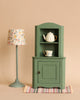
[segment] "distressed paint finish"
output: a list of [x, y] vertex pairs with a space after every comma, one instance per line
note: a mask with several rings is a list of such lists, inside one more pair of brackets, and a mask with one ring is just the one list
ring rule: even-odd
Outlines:
[[[62, 89], [65, 88], [65, 57], [63, 55], [63, 44], [64, 40], [63, 36], [64, 32], [64, 27], [60, 25], [53, 23], [46, 23], [42, 24], [35, 26], [35, 57], [33, 57], [33, 88], [41, 87], [45, 87], [49, 88], [54, 87], [58, 87]], [[57, 36], [57, 41], [56, 41], [52, 43], [47, 42], [43, 39], [42, 35], [43, 36], [44, 33], [45, 35], [49, 32], [53, 32], [55, 36], [56, 34]], [[44, 50], [53, 50], [53, 56], [51, 57], [45, 57], [43, 53]]]

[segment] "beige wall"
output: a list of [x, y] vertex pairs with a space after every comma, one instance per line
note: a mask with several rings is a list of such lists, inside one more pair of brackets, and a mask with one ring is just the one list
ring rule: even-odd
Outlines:
[[53, 22], [64, 26], [64, 55], [66, 58], [66, 84], [79, 84], [80, 82], [80, 43], [79, 45], [80, 41], [80, 0], [0, 0], [0, 84], [8, 84], [14, 81], [15, 79], [15, 72], [16, 68], [15, 59], [16, 55], [15, 54], [15, 46], [10, 46], [7, 44], [8, 30], [11, 28], [23, 28], [25, 31], [26, 41], [26, 45], [24, 46], [20, 46], [19, 49], [19, 78], [23, 83], [27, 84], [31, 84], [32, 82], [32, 56], [34, 56], [34, 51], [35, 29], [35, 25], [36, 25], [47, 22]]

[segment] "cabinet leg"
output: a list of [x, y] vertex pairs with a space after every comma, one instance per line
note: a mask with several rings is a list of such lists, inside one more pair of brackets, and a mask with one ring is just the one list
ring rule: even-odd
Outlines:
[[37, 86], [33, 86], [34, 89], [37, 89]]
[[62, 87], [61, 89], [61, 94], [62, 92]]
[[36, 86], [32, 87], [34, 88], [34, 92], [37, 93], [38, 91], [38, 87]]

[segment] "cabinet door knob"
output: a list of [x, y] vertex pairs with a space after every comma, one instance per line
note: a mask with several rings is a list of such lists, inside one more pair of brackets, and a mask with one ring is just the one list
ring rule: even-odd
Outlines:
[[38, 74], [40, 74], [40, 71], [38, 71]]

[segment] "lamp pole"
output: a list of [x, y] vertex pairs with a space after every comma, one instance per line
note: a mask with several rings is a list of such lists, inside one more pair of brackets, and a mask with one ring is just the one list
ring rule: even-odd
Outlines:
[[24, 83], [23, 85], [18, 79], [18, 45], [16, 45], [16, 78], [15, 82], [9, 85], [11, 87], [17, 87], [15, 88], [20, 87], [24, 87]]
[[18, 81], [18, 45], [16, 45], [16, 81]]

